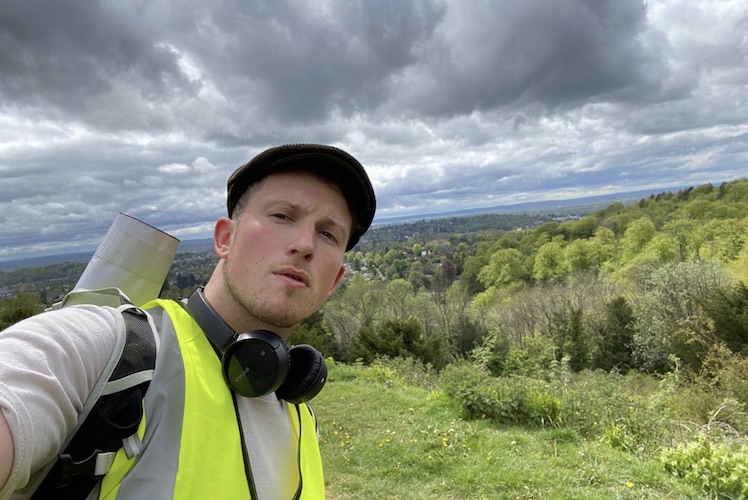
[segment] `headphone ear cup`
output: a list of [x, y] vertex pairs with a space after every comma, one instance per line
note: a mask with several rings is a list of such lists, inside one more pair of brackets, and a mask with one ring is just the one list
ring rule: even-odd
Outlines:
[[322, 355], [313, 346], [302, 344], [289, 349], [289, 369], [285, 380], [275, 393], [278, 397], [292, 404], [306, 403], [316, 396], [322, 389], [327, 379], [327, 368]]
[[277, 390], [289, 374], [290, 356], [287, 347], [279, 337], [271, 332], [259, 330], [240, 334], [233, 343], [229, 345], [223, 357], [223, 369], [225, 380], [232, 389], [239, 394], [246, 397], [256, 397], [271, 393]]

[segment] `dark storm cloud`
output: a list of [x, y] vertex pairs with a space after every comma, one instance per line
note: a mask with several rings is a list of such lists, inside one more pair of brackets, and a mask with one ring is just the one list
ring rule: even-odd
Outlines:
[[379, 218], [409, 214], [731, 180], [744, 174], [748, 148], [748, 7], [738, 0], [530, 0], [520, 1], [458, 0], [182, 1], [97, 1], [9, 0], [0, 13], [0, 256], [97, 241], [119, 210], [183, 235], [208, 235], [211, 222], [224, 213], [225, 180], [234, 168], [265, 147], [285, 142], [323, 142], [345, 147], [368, 167], [378, 194]]
[[438, 115], [464, 113], [507, 105], [515, 106], [536, 102], [547, 108], [576, 106], [591, 99], [629, 99], [656, 91], [664, 69], [659, 62], [660, 54], [644, 43], [643, 36], [646, 29], [646, 5], [638, 2], [565, 0], [554, 2], [531, 0], [523, 2], [464, 2], [451, 4], [453, 11], [449, 21], [440, 26], [434, 43], [423, 48], [423, 55], [413, 72], [396, 82], [409, 88], [402, 101], [416, 103], [419, 110]]
[[117, 130], [168, 127], [168, 120], [144, 109], [143, 104], [174, 100], [174, 94], [192, 93], [195, 89], [179, 70], [174, 54], [155, 44], [159, 39], [141, 22], [143, 10], [130, 4], [76, 0], [61, 2], [25, 0], [6, 2], [0, 20], [0, 97], [6, 107], [33, 117], [77, 121], [106, 130]]

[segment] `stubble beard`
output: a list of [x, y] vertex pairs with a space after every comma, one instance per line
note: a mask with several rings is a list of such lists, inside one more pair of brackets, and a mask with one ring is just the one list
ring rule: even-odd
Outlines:
[[228, 291], [235, 303], [246, 313], [249, 318], [280, 329], [292, 328], [311, 314], [303, 312], [299, 307], [289, 305], [294, 295], [294, 290], [286, 290], [284, 294], [286, 299], [283, 304], [274, 303], [270, 291], [266, 297], [263, 290], [258, 290], [252, 293], [243, 294], [234, 285], [233, 281], [224, 270], [224, 280]]

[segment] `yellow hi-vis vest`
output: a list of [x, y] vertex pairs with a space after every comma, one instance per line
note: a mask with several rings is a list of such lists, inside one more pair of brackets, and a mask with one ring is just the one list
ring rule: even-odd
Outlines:
[[[248, 472], [239, 424], [232, 393], [223, 379], [220, 361], [205, 335], [186, 310], [177, 302], [158, 299], [143, 306], [152, 315], [159, 332], [160, 346], [154, 375], [143, 402], [144, 414], [137, 436], [118, 451], [111, 468], [101, 483], [99, 499], [251, 499]], [[325, 494], [323, 472], [317, 437], [316, 420], [307, 404], [289, 405], [289, 414], [299, 447], [298, 452], [300, 484], [295, 498], [302, 500], [323, 499]]]

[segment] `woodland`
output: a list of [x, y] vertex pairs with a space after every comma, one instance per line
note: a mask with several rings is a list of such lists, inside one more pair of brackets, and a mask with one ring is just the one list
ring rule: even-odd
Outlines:
[[[597, 440], [645, 459], [660, 461], [664, 470], [718, 498], [748, 498], [748, 217], [748, 178], [718, 184], [707, 184], [571, 214], [496, 214], [375, 227], [346, 257], [347, 278], [321, 310], [296, 327], [289, 341], [315, 345], [335, 366], [386, 367], [393, 375], [440, 391], [459, 403], [465, 419], [484, 420], [499, 426], [566, 429], [584, 439]], [[10, 292], [0, 302], [0, 327], [36, 313], [64, 292], [83, 265], [49, 266], [66, 275], [41, 277], [42, 269], [0, 273], [0, 287]], [[207, 252], [178, 255], [162, 294], [174, 298], [183, 297], [206, 279], [214, 262]]]

